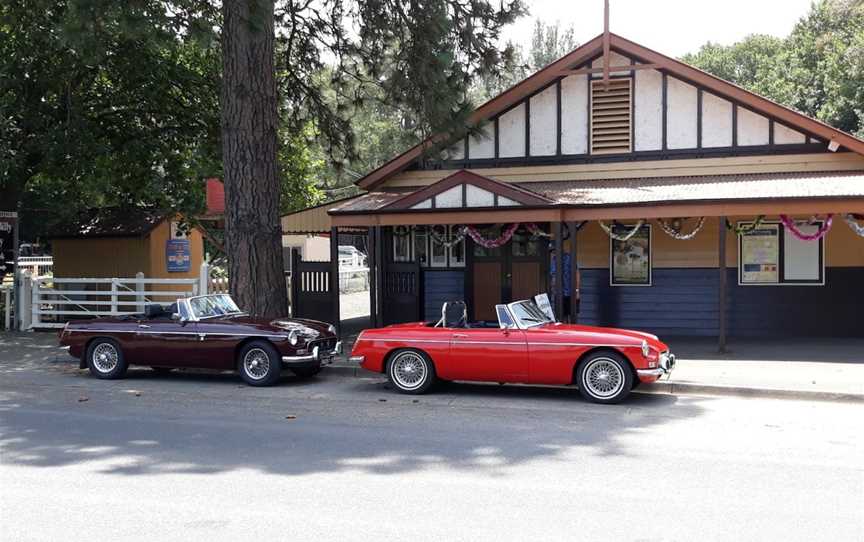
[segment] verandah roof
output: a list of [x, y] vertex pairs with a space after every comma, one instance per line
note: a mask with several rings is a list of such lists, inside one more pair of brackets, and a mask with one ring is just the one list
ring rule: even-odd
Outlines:
[[[469, 222], [479, 223], [515, 219], [523, 215], [532, 220], [578, 219], [643, 217], [712, 216], [751, 212], [766, 213], [864, 212], [864, 172], [821, 172], [817, 173], [777, 173], [587, 180], [517, 183], [518, 186], [551, 200], [550, 204], [526, 206], [505, 210], [492, 208], [400, 209], [386, 208], [406, 195], [405, 190], [396, 192], [381, 191], [371, 192], [330, 209], [336, 225], [352, 225], [352, 216], [357, 224], [388, 223], [455, 223], [473, 216]], [[372, 216], [389, 217], [381, 220], [369, 220]]]

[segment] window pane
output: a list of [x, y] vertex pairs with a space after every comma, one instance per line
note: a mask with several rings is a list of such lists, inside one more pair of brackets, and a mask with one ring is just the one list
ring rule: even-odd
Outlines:
[[415, 253], [416, 257], [422, 266], [428, 266], [428, 234], [425, 227], [418, 227], [415, 233]]
[[[463, 267], [465, 264], [465, 243], [463, 238], [463, 240], [455, 244], [450, 247], [450, 267]], [[449, 239], [452, 241], [458, 233], [458, 227], [451, 226]]]

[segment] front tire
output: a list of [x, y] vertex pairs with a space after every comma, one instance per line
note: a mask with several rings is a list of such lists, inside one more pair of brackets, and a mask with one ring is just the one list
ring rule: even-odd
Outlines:
[[437, 379], [434, 366], [430, 358], [422, 351], [410, 349], [398, 350], [393, 354], [387, 366], [387, 373], [389, 381], [400, 393], [417, 395], [425, 393], [434, 385]]
[[245, 382], [252, 386], [269, 386], [274, 384], [279, 380], [281, 372], [281, 357], [273, 345], [266, 341], [253, 341], [243, 346], [238, 354], [238, 371]]
[[93, 376], [102, 379], [119, 379], [123, 377], [128, 369], [128, 365], [125, 360], [122, 350], [117, 342], [112, 339], [100, 338], [92, 341], [89, 345], [86, 352], [87, 365], [90, 372]]
[[577, 369], [578, 385], [581, 395], [589, 401], [604, 404], [615, 404], [627, 397], [633, 387], [633, 375], [629, 363], [619, 354], [612, 352], [597, 352], [589, 356], [580, 363]]

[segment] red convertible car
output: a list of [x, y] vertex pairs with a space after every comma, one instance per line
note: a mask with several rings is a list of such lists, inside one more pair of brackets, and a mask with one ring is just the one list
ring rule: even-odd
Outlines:
[[444, 303], [441, 320], [436, 323], [407, 323], [363, 331], [357, 339], [349, 360], [368, 370], [386, 374], [394, 387], [402, 393], [417, 394], [425, 392], [438, 380], [480, 381], [553, 385], [577, 385], [584, 398], [597, 403], [614, 403], [622, 401], [639, 382], [652, 382], [671, 371], [676, 361], [667, 346], [654, 335], [629, 330], [561, 324], [554, 321], [531, 300], [496, 306], [498, 322], [467, 323], [465, 303], [461, 302]]
[[167, 309], [158, 304], [146, 305], [144, 314], [70, 322], [59, 333], [60, 344], [96, 377], [106, 379], [122, 378], [129, 365], [148, 365], [159, 371], [167, 371], [175, 367], [237, 370], [247, 383], [254, 386], [272, 385], [277, 381], [283, 368], [287, 368], [300, 377], [311, 377], [319, 372], [323, 364], [341, 351], [341, 345], [331, 324], [311, 320], [286, 318], [273, 320], [252, 318], [240, 310], [228, 294], [217, 294], [179, 299]]

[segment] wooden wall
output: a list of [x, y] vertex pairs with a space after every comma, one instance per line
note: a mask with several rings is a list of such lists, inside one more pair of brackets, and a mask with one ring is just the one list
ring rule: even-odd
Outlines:
[[[656, 221], [649, 221], [652, 226], [652, 256], [654, 269], [671, 268], [716, 268], [718, 263], [717, 218], [709, 217], [701, 231], [692, 240], [682, 241], [673, 239], [661, 231]], [[844, 222], [841, 216], [835, 216], [834, 223], [825, 240], [826, 267], [864, 267], [864, 238], [858, 237]], [[610, 239], [596, 222], [588, 222], [578, 234], [578, 261], [581, 268], [609, 268]], [[733, 232], [727, 231], [726, 236], [727, 266], [735, 268], [737, 264], [737, 241]], [[753, 220], [753, 217], [729, 217], [730, 222]], [[685, 229], [691, 227], [695, 221], [690, 220], [685, 223]], [[778, 217], [768, 217], [768, 220], [778, 220]]]
[[94, 239], [55, 239], [51, 241], [54, 260], [54, 276], [68, 278], [95, 278], [134, 277], [137, 272], [142, 271], [146, 273], [149, 269], [150, 248], [147, 238], [98, 238]]

